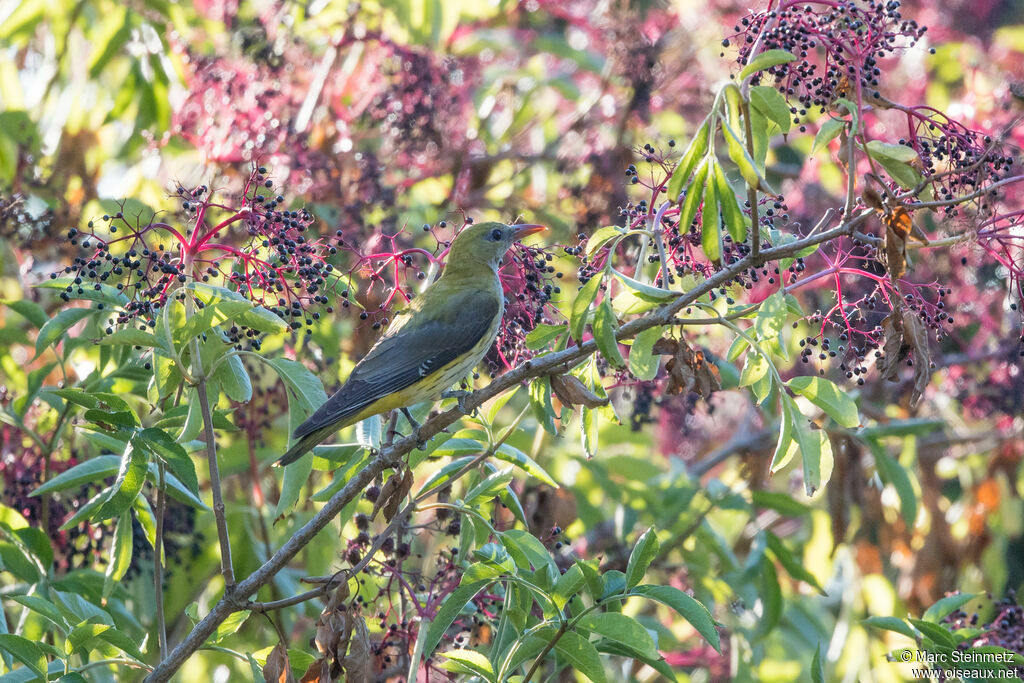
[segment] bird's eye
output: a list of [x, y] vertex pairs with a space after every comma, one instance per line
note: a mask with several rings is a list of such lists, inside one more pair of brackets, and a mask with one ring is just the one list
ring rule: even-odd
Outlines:
[[500, 229], [495, 229], [491, 232], [490, 237], [492, 241], [501, 241], [503, 234]]

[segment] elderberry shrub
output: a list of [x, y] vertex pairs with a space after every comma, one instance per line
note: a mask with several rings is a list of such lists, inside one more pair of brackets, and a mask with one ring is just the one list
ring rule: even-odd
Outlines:
[[[310, 231], [315, 219], [307, 209], [287, 209], [285, 197], [277, 193], [265, 167], [253, 167], [235, 206], [222, 204], [205, 184], [190, 189], [179, 185], [173, 196], [179, 202], [178, 224], [140, 220], [139, 216], [127, 216], [122, 210], [90, 221], [85, 229], [70, 228], [66, 238], [81, 251], [71, 264], [49, 276], [65, 284], [61, 299], [88, 298], [106, 292], [124, 296], [124, 302], [110, 311], [106, 332], [112, 334], [115, 326], [137, 324], [142, 329], [156, 327], [156, 318], [172, 297], [184, 298], [183, 287], [191, 283], [205, 283], [230, 289], [281, 317], [293, 330], [310, 329], [342, 276], [328, 260], [338, 251], [336, 244]], [[254, 348], [260, 348], [262, 332], [240, 325], [228, 330], [229, 340], [239, 346], [245, 340]]]

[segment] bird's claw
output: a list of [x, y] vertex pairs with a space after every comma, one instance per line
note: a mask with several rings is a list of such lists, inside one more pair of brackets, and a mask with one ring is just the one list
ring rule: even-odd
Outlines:
[[454, 398], [457, 400], [457, 405], [460, 412], [464, 415], [470, 414], [465, 405], [465, 401], [471, 392], [464, 390], [452, 390], [441, 393], [441, 397], [445, 399]]

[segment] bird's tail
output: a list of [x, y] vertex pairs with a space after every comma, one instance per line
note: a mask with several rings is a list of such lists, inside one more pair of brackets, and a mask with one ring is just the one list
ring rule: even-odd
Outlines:
[[276, 464], [280, 466], [285, 466], [294, 462], [325, 440], [340, 428], [337, 424], [332, 424], [312, 432], [302, 437], [282, 456], [278, 460]]

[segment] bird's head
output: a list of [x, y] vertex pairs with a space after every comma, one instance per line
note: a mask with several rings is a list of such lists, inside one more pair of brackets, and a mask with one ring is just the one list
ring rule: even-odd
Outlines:
[[446, 261], [445, 272], [449, 274], [456, 272], [470, 272], [484, 266], [496, 272], [503, 256], [515, 242], [529, 235], [546, 230], [544, 226], [533, 224], [508, 225], [497, 222], [484, 222], [478, 224], [474, 224], [462, 230], [453, 241]]

